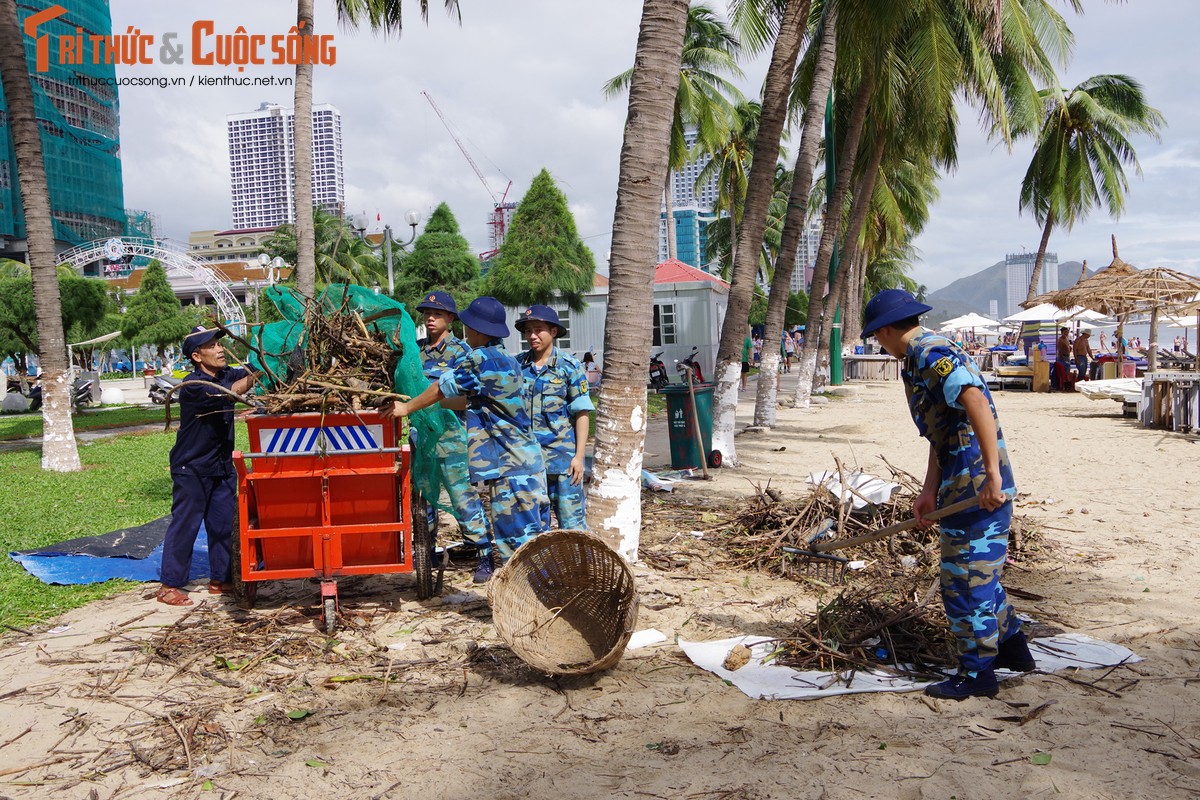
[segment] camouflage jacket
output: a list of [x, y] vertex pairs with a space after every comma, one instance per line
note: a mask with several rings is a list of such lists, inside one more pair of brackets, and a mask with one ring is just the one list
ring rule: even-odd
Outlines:
[[527, 409], [533, 426], [533, 431], [542, 449], [548, 475], [565, 475], [576, 452], [573, 418], [577, 415], [594, 409], [589, 392], [589, 385], [582, 365], [571, 355], [560, 351], [554, 347], [544, 368], [537, 367], [533, 360], [532, 352], [524, 352], [515, 357], [522, 367], [530, 391]]
[[1003, 433], [1000, 427], [992, 397], [974, 361], [964, 352], [943, 336], [923, 329], [909, 341], [902, 372], [911, 414], [920, 434], [930, 442], [941, 471], [941, 481], [938, 494], [939, 505], [944, 506], [977, 494], [984, 480], [985, 468], [977, 439], [958, 397], [965, 388], [973, 386], [983, 392], [996, 423], [1001, 489], [1009, 497], [1015, 496], [1015, 484]]

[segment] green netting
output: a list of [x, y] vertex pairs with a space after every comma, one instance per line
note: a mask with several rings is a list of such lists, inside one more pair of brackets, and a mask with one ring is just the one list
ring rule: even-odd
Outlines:
[[[403, 304], [360, 286], [333, 283], [318, 297], [317, 304], [322, 314], [358, 313], [372, 332], [399, 354], [393, 376], [393, 391], [414, 398], [428, 387], [416, 341], [415, 325]], [[462, 473], [466, 471], [467, 450], [465, 429], [454, 412], [435, 405], [412, 414], [408, 419], [418, 435], [409, 438], [413, 453], [412, 481], [423, 497], [451, 513], [455, 511], [440, 500], [444, 486], [443, 471], [438, 468], [437, 460], [456, 462], [461, 459]], [[282, 387], [273, 385], [272, 375], [283, 381], [288, 371], [288, 361], [299, 348], [302, 353], [307, 343], [304, 326], [305, 302], [291, 288], [275, 285], [264, 292], [285, 319], [256, 328], [250, 339], [264, 359], [253, 352], [246, 361], [262, 375], [258, 391], [269, 392]]]

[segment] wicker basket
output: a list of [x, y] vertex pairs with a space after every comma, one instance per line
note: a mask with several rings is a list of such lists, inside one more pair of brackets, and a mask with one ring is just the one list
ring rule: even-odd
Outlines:
[[625, 560], [596, 536], [582, 531], [556, 530], [538, 535], [520, 548], [490, 582], [488, 593], [497, 632], [519, 657], [532, 667], [552, 675], [582, 675], [606, 669], [619, 662], [636, 624], [638, 603], [633, 574]]

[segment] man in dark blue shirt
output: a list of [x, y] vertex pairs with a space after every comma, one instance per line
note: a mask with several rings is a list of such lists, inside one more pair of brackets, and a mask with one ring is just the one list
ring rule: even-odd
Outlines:
[[241, 367], [227, 367], [225, 353], [219, 341], [222, 332], [198, 326], [183, 341], [183, 354], [195, 368], [176, 392], [180, 407], [180, 428], [169, 458], [173, 484], [172, 519], [164, 538], [160, 586], [155, 599], [166, 604], [178, 606], [193, 604], [182, 588], [187, 584], [194, 544], [202, 522], [207, 530], [210, 567], [209, 594], [219, 594], [230, 590], [231, 568], [231, 543], [236, 486], [232, 457], [234, 446], [234, 399], [213, 386], [218, 386], [240, 395], [245, 394], [254, 383], [254, 375]]

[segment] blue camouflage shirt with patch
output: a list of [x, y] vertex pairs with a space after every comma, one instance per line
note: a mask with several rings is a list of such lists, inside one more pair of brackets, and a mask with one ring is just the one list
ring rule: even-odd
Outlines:
[[535, 364], [532, 352], [523, 352], [516, 357], [522, 368], [530, 390], [528, 412], [532, 422], [534, 434], [542, 448], [548, 475], [567, 474], [576, 451], [573, 419], [576, 414], [593, 410], [586, 374], [580, 362], [570, 355], [554, 347], [546, 364], [541, 368]]
[[468, 438], [468, 465], [471, 482], [488, 481], [506, 477], [545, 472], [541, 448], [533, 434], [528, 409], [528, 389], [520, 365], [498, 339], [493, 339], [487, 346], [470, 350], [454, 369], [442, 373], [437, 382], [445, 397], [467, 396], [466, 422]]
[[930, 331], [923, 329], [909, 341], [902, 372], [911, 414], [920, 434], [930, 442], [941, 471], [941, 481], [938, 494], [939, 504], [944, 506], [978, 494], [985, 479], [985, 467], [977, 439], [959, 399], [962, 391], [971, 385], [983, 392], [996, 424], [1001, 491], [1009, 497], [1015, 496], [1015, 484], [1004, 438], [1000, 427], [992, 397], [974, 361], [963, 351], [946, 338]]
[[442, 373], [457, 366], [470, 351], [470, 347], [462, 340], [452, 335], [447, 335], [440, 344], [432, 345], [426, 337], [416, 341], [420, 350], [423, 368], [426, 378], [432, 382], [437, 381]]

